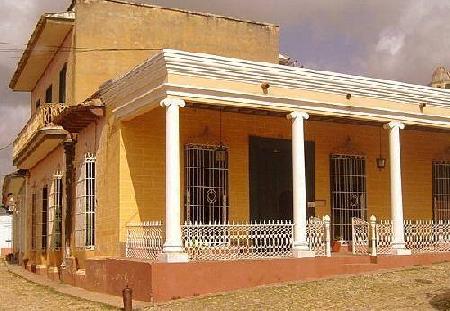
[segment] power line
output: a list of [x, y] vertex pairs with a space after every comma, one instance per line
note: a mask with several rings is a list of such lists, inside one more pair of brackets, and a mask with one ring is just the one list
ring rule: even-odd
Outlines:
[[121, 51], [159, 51], [164, 48], [98, 48], [76, 47], [70, 47], [48, 46], [43, 47], [30, 49], [24, 48], [0, 48], [0, 52], [5, 53], [15, 53], [28, 51], [41, 52], [58, 52], [56, 51], [65, 52], [74, 52], [81, 53], [101, 51], [103, 52], [108, 51], [112, 52]]
[[4, 150], [10, 147], [11, 145], [12, 147], [13, 141], [10, 142], [10, 143], [2, 147], [0, 147], [0, 151]]

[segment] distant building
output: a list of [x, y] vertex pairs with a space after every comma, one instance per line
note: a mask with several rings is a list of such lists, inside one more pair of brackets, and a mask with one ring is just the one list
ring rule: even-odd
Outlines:
[[450, 89], [450, 72], [445, 67], [441, 66], [440, 66], [435, 69], [435, 70], [432, 75], [432, 79], [430, 85], [431, 87], [442, 88]]
[[12, 215], [8, 214], [6, 210], [1, 208], [0, 211], [0, 257], [2, 257], [12, 252]]

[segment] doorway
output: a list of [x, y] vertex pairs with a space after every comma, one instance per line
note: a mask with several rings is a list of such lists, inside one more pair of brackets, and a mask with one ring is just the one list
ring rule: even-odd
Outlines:
[[332, 230], [333, 240], [337, 240], [347, 242], [351, 241], [352, 237], [352, 218], [355, 217], [367, 220], [367, 206], [366, 201], [367, 197], [366, 188], [366, 177], [365, 156], [353, 155], [332, 154], [330, 157], [330, 174], [332, 217]]
[[[249, 145], [250, 175], [250, 217], [252, 221], [285, 220], [293, 220], [292, 163], [292, 145], [291, 140], [257, 137], [251, 136]], [[314, 187], [315, 183], [314, 160], [314, 142], [306, 141], [305, 146], [306, 176], [307, 184], [307, 202], [315, 202], [315, 194]], [[307, 207], [307, 218], [315, 215], [314, 206]]]

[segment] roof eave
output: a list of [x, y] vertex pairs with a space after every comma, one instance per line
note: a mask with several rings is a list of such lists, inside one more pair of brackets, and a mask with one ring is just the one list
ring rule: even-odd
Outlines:
[[[38, 41], [47, 21], [50, 20], [57, 21], [70, 22], [74, 22], [75, 18], [73, 12], [67, 12], [63, 13], [46, 13], [42, 15], [37, 23], [33, 32], [29, 40], [28, 40], [26, 48], [22, 54], [21, 58], [18, 63], [17, 68], [14, 73], [11, 79], [9, 84], [9, 88], [16, 91], [16, 86], [19, 79], [22, 74], [24, 69], [33, 50]], [[68, 15], [73, 15], [72, 17], [68, 17]]]

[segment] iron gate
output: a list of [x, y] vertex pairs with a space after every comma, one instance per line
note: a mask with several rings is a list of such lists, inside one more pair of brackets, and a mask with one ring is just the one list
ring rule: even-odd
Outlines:
[[228, 219], [228, 148], [221, 146], [199, 145], [189, 144], [185, 146], [185, 210], [186, 220], [190, 222], [209, 223], [226, 223]]
[[450, 162], [442, 162], [435, 161], [433, 164], [433, 214], [434, 220], [450, 220]]
[[343, 241], [351, 241], [352, 237], [352, 218], [354, 217], [367, 220], [366, 191], [366, 179], [365, 156], [352, 155], [332, 154], [330, 158], [331, 193], [332, 215], [332, 225], [333, 239]]

